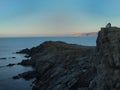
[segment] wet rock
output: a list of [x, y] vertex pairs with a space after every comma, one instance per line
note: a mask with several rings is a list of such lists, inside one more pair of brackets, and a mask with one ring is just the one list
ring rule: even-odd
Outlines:
[[16, 57], [7, 57], [10, 59], [16, 59]]
[[29, 72], [25, 72], [17, 75], [18, 76], [13, 76], [13, 79], [25, 78], [23, 79], [28, 80], [35, 78], [35, 77], [37, 74], [36, 73], [38, 72], [34, 71], [27, 71]]
[[1, 59], [0, 57], [0, 60], [6, 60], [7, 58], [6, 57], [2, 57]]
[[17, 64], [8, 64], [7, 66], [11, 67]]
[[29, 54], [30, 50], [27, 48], [22, 50], [18, 52], [15, 53], [27, 54]]
[[14, 59], [17, 57], [12, 57]]
[[27, 60], [23, 60], [19, 63], [17, 64], [20, 65], [27, 66], [31, 66], [32, 65], [30, 60], [28, 58]]
[[19, 76], [27, 80], [29, 80], [35, 78], [36, 74], [36, 72], [34, 71], [27, 71], [29, 72], [25, 72], [21, 74], [19, 74]]
[[30, 56], [29, 55], [25, 55], [25, 58], [29, 58]]
[[17, 76], [14, 76], [11, 78], [15, 79], [19, 79], [21, 77]]
[[12, 59], [15, 59], [17, 57], [4, 57], [0, 58], [0, 60]]

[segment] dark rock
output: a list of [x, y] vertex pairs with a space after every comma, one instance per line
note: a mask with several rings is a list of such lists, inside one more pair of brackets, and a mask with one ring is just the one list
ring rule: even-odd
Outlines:
[[17, 76], [14, 76], [11, 78], [15, 79], [19, 79], [21, 77]]
[[27, 72], [18, 75], [19, 79], [20, 77], [28, 79], [30, 77], [36, 77], [36, 79], [34, 82], [33, 90], [67, 90], [67, 89], [71, 90], [75, 90], [88, 87], [90, 82], [94, 77], [96, 73], [95, 69], [94, 68], [91, 63], [92, 59], [91, 55], [93, 55], [95, 51], [95, 47], [77, 45], [73, 44], [68, 44], [64, 42], [58, 41], [54, 42], [52, 41], [48, 41], [36, 47], [34, 47], [28, 50], [28, 49], [23, 50], [22, 52], [28, 52], [24, 54], [27, 54], [32, 57], [30, 58], [32, 59], [24, 60], [20, 63], [18, 64], [22, 65], [26, 65], [24, 66], [31, 65], [35, 67], [36, 72], [34, 72], [33, 76], [28, 76], [31, 74]]
[[6, 60], [8, 58], [4, 57], [2, 58], [0, 58], [0, 60]]
[[9, 64], [6, 66], [10, 66], [10, 67], [15, 65], [17, 64]]
[[88, 87], [82, 87], [84, 88], [80, 88], [77, 90], [89, 90]]
[[37, 74], [37, 72], [35, 71], [27, 71], [29, 72], [25, 72], [17, 75], [18, 76], [13, 76], [13, 79], [25, 78], [23, 79], [28, 80], [35, 78], [35, 77]]
[[[0, 59], [1, 60], [6, 60], [7, 57], [3, 57], [1, 58]], [[9, 58], [8, 59], [15, 59], [17, 57], [8, 57]]]
[[22, 50], [18, 52], [15, 53], [27, 54], [29, 54], [30, 50], [27, 48]]
[[31, 66], [32, 65], [30, 60], [28, 58], [27, 60], [23, 60], [19, 63], [17, 64], [20, 65], [27, 66]]
[[21, 74], [19, 74], [19, 76], [27, 80], [29, 80], [35, 78], [36, 74], [36, 72], [34, 71], [27, 71], [29, 72], [25, 72]]
[[9, 57], [9, 59], [15, 59], [17, 57]]
[[109, 28], [102, 28], [98, 35], [97, 42], [97, 48], [95, 61], [99, 61], [98, 65], [97, 63], [96, 65], [97, 69], [97, 75], [91, 82], [89, 86], [90, 90], [120, 90], [120, 85], [119, 87], [120, 80], [119, 75], [120, 77], [120, 28], [115, 27], [111, 27]]
[[12, 57], [14, 59], [17, 57]]
[[27, 58], [31, 57], [29, 55], [25, 55], [26, 59]]

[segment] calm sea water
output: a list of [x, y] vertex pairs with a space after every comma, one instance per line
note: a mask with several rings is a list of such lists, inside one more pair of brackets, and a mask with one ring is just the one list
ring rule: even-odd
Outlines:
[[[15, 52], [25, 48], [30, 48], [34, 46], [36, 46], [40, 44], [45, 41], [64, 41], [68, 43], [84, 45], [89, 46], [95, 46], [96, 44], [96, 37], [94, 36], [88, 36], [86, 37], [41, 37], [25, 38], [0, 38], [0, 58], [5, 57], [8, 59], [4, 60], [0, 60], [0, 67], [3, 66], [8, 65], [10, 63], [17, 63], [23, 60], [24, 58], [25, 60], [24, 55], [16, 54], [15, 53]], [[31, 90], [31, 87], [30, 86], [33, 80], [27, 81], [23, 79], [13, 80], [11, 77], [23, 72], [27, 71], [32, 70], [32, 67], [26, 67], [18, 65], [16, 65], [12, 67], [4, 67], [0, 68], [0, 90]], [[17, 57], [14, 59], [9, 57]]]

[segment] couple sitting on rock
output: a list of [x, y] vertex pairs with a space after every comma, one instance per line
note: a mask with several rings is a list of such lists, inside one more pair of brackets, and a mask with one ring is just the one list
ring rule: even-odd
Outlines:
[[108, 23], [106, 26], [106, 28], [110, 28], [111, 27], [111, 23]]

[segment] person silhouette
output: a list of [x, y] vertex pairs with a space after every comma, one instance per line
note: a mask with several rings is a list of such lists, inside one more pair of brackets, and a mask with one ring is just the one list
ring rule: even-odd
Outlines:
[[106, 28], [110, 28], [111, 27], [111, 23], [108, 23], [106, 26]]

